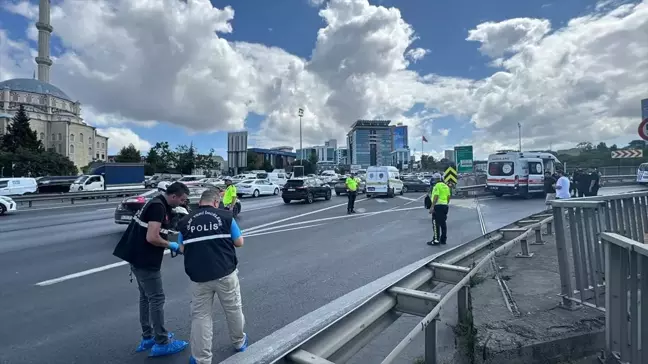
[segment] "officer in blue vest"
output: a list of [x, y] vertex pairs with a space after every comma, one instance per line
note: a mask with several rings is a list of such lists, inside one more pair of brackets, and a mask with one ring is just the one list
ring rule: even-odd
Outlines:
[[218, 208], [220, 201], [220, 193], [214, 189], [209, 189], [202, 194], [198, 208], [180, 221], [178, 226], [180, 249], [184, 254], [185, 271], [192, 282], [191, 287], [192, 294], [191, 307], [192, 320], [190, 341], [192, 354], [190, 364], [212, 364], [212, 348], [213, 328], [212, 309], [215, 295], [217, 296], [223, 308], [228, 326], [230, 339], [236, 351], [244, 351], [248, 345], [248, 338], [244, 331], [245, 319], [242, 310], [242, 303], [238, 275], [236, 249], [243, 246], [244, 239], [238, 226], [232, 215], [232, 211]]

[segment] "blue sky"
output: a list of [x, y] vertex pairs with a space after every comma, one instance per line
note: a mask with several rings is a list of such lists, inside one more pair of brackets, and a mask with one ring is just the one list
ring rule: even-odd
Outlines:
[[[479, 49], [486, 42], [466, 41], [469, 31], [486, 22], [498, 23], [515, 18], [548, 19], [554, 31], [566, 26], [570, 19], [588, 14], [599, 4], [595, 1], [579, 0], [562, 1], [510, 0], [479, 1], [475, 0], [441, 1], [419, 0], [373, 0], [369, 4], [398, 8], [404, 21], [412, 26], [415, 32], [414, 39], [407, 49], [419, 48], [429, 50], [425, 57], [409, 64], [408, 69], [422, 76], [432, 74], [443, 78], [469, 80], [477, 82], [489, 79], [494, 73], [506, 70], [492, 64], [494, 58]], [[317, 33], [328, 24], [318, 12], [327, 5], [314, 6], [307, 0], [288, 0], [266, 1], [241, 0], [237, 1], [210, 0], [214, 6], [221, 9], [229, 5], [234, 9], [231, 33], [219, 33], [218, 36], [232, 43], [243, 42], [279, 48], [308, 62], [317, 44]], [[445, 148], [477, 139], [486, 131], [495, 139], [505, 136], [502, 131], [491, 125], [485, 128], [475, 122], [476, 106], [472, 112], [443, 112], [444, 115], [423, 121], [410, 128], [410, 145], [420, 150], [420, 136], [424, 135], [432, 142], [424, 148], [438, 153]], [[96, 123], [89, 117], [87, 121], [101, 128], [128, 128], [143, 140], [153, 144], [158, 141], [168, 141], [173, 145], [194, 143], [202, 152], [214, 147], [221, 154], [226, 147], [226, 131], [193, 131], [179, 119], [172, 123], [161, 122], [153, 126], [131, 121], [137, 119], [127, 115], [116, 125]], [[27, 42], [33, 49], [37, 43], [27, 38], [26, 30], [33, 26], [33, 20], [0, 8], [0, 29], [4, 29], [12, 40]], [[267, 116], [255, 110], [248, 110], [244, 125], [252, 134], [259, 133]], [[52, 42], [52, 55], [58, 57], [71, 52], [62, 39], [55, 35]], [[355, 120], [338, 120], [334, 131], [324, 129], [320, 143], [333, 134], [343, 135], [345, 125], [349, 125]], [[496, 140], [495, 145], [516, 144], [517, 128], [508, 120], [506, 140]], [[80, 86], [69, 86], [65, 91], [86, 106], [89, 102], [84, 100], [87, 90]], [[433, 106], [416, 103], [402, 114], [405, 118], [423, 109], [434, 110]], [[279, 140], [275, 143], [298, 145], [298, 141], [292, 133], [290, 138]], [[118, 105], [111, 110], [98, 108], [97, 114], [120, 113]], [[32, 76], [27, 67], [22, 67], [14, 76]], [[64, 82], [64, 75], [53, 72], [53, 83]], [[615, 133], [627, 133], [623, 130], [609, 132], [608, 138]], [[267, 112], [273, 111], [271, 105], [262, 107]], [[311, 143], [317, 143], [317, 137], [310, 136]], [[552, 139], [550, 135], [538, 145]], [[54, 0], [55, 6], [64, 0]], [[56, 35], [58, 25], [53, 21]], [[364, 115], [377, 118], [383, 115]], [[561, 144], [558, 136], [554, 144]], [[531, 124], [524, 129], [533, 130]], [[251, 138], [253, 144], [259, 139]], [[272, 144], [265, 140], [265, 146]], [[64, 67], [55, 63], [54, 67]]]

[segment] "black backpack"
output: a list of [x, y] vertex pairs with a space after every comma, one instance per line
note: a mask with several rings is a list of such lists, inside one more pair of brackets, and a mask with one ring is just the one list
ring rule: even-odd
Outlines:
[[432, 205], [432, 201], [429, 194], [427, 196], [426, 194], [424, 201], [424, 205], [425, 209], [430, 209]]

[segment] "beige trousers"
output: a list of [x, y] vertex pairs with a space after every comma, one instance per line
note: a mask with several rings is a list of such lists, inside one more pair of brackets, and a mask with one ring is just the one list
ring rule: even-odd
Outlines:
[[235, 348], [240, 348], [244, 342], [244, 327], [245, 321], [242, 309], [242, 303], [237, 269], [229, 275], [216, 280], [200, 283], [192, 282], [192, 292], [191, 313], [192, 317], [190, 341], [192, 355], [198, 364], [212, 364], [213, 321], [212, 314], [214, 301], [217, 296], [223, 308], [228, 326], [230, 339]]

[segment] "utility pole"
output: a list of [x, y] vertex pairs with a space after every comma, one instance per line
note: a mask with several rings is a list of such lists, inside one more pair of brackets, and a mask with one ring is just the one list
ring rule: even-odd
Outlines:
[[522, 152], [522, 143], [521, 128], [521, 124], [522, 123], [518, 122], [519, 139], [519, 152]]
[[304, 110], [303, 108], [299, 108], [298, 110], [298, 114], [300, 122], [300, 126], [299, 130], [300, 134], [300, 165], [304, 166], [303, 165], [303, 153], [302, 134], [302, 118], [304, 114]]

